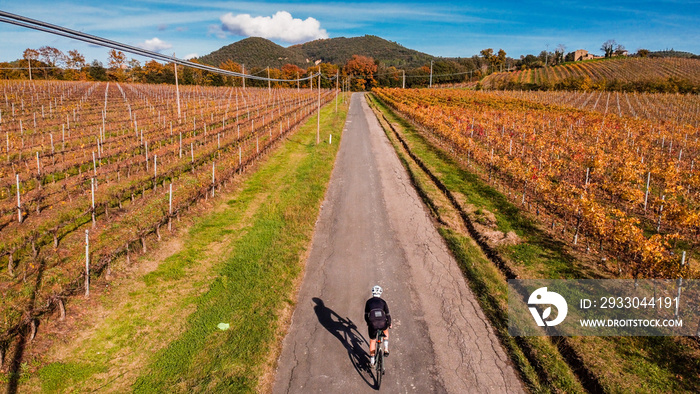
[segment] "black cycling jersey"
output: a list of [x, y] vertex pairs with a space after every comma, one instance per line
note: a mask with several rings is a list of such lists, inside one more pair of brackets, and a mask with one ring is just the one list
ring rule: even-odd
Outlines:
[[386, 327], [388, 328], [391, 324], [391, 316], [389, 310], [388, 305], [385, 300], [379, 297], [372, 297], [366, 301], [364, 317], [367, 324], [370, 325], [370, 311], [375, 309], [379, 309], [383, 310], [386, 317]]

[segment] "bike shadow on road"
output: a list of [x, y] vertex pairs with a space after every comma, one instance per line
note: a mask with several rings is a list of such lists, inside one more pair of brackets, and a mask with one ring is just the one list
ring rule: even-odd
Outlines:
[[374, 387], [366, 375], [371, 376], [371, 370], [369, 362], [369, 355], [365, 349], [368, 342], [358, 330], [357, 326], [348, 318], [343, 318], [334, 311], [326, 306], [320, 298], [315, 297], [312, 299], [315, 303], [314, 310], [320, 323], [343, 344], [347, 351], [351, 362], [358, 373], [369, 386]]

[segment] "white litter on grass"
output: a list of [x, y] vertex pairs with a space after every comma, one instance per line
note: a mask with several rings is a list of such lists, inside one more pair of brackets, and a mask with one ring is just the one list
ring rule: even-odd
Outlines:
[[231, 326], [227, 323], [219, 323], [217, 326], [220, 330], [225, 331], [223, 330], [228, 330], [230, 327]]

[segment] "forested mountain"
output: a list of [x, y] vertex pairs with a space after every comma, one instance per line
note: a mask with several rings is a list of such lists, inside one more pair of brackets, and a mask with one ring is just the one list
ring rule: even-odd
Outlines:
[[294, 64], [304, 68], [309, 66], [303, 53], [295, 49], [285, 48], [266, 39], [257, 37], [250, 37], [228, 45], [198, 59], [200, 62], [218, 67], [222, 63], [228, 60], [232, 60], [237, 63], [242, 64], [249, 68], [255, 67], [262, 68], [268, 67], [279, 68], [286, 64]]
[[389, 41], [373, 35], [364, 35], [366, 36], [347, 38], [343, 37], [311, 41], [304, 44], [292, 46], [288, 49], [300, 50], [309, 58], [335, 64], [345, 64], [354, 54], [371, 57], [387, 67], [393, 66], [399, 68], [414, 68], [423, 66], [436, 58], [427, 54], [406, 48], [397, 43]]

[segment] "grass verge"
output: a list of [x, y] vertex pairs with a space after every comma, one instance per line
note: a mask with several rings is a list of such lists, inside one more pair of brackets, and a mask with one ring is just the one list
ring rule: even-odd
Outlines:
[[[231, 193], [218, 200], [212, 210], [197, 219], [168, 257], [153, 263], [154, 267], [135, 278], [133, 285], [102, 299], [104, 317], [87, 333], [78, 333], [76, 342], [53, 352], [45, 358], [46, 364], [33, 375], [23, 379], [22, 391], [83, 392], [93, 391], [178, 392], [251, 392], [268, 389], [280, 342], [294, 304], [297, 285], [304, 266], [305, 255], [332, 170], [347, 112], [346, 105], [340, 105], [337, 115], [333, 102], [323, 108], [321, 117], [322, 143], [316, 146], [316, 118], [312, 117], [299, 131], [292, 135]], [[327, 144], [328, 133], [333, 135], [333, 144]]]
[[[510, 337], [507, 332], [507, 294], [504, 274], [482, 252], [471, 237], [452, 220], [451, 204], [443, 202], [445, 195], [432, 186], [429, 178], [412, 160], [389, 128], [387, 123], [383, 121], [386, 131], [412, 177], [416, 186], [440, 224], [440, 231], [459, 263], [471, 286], [525, 382], [532, 391], [681, 392], [697, 392], [700, 388], [700, 348], [694, 339], [679, 337], [580, 337], [562, 338]], [[606, 275], [587, 259], [573, 251], [543, 228], [535, 216], [523, 212], [504, 195], [429, 141], [413, 126], [373, 97], [371, 102], [395, 128], [410, 150], [466, 209], [471, 220], [476, 223], [485, 217], [492, 217], [492, 227], [504, 234], [512, 231], [518, 235], [520, 242], [495, 246], [498, 255], [506, 264], [506, 271], [515, 272], [520, 278], [594, 278]]]

